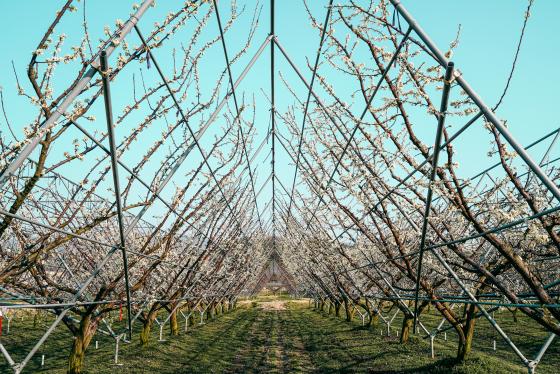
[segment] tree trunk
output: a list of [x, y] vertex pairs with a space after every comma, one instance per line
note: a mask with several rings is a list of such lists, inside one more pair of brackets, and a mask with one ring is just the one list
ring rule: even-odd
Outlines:
[[375, 311], [375, 307], [369, 303], [369, 301], [366, 297], [365, 302], [365, 306], [367, 310], [368, 318], [367, 322], [366, 323], [366, 327], [368, 327], [377, 326], [379, 318], [379, 314]]
[[336, 317], [340, 317], [341, 305], [342, 304], [338, 301], [336, 301], [335, 304], [335, 315]]
[[369, 315], [368, 328], [369, 326], [374, 327], [378, 326], [379, 322], [379, 315], [377, 312], [373, 311], [371, 311]]
[[346, 319], [347, 322], [351, 322], [354, 314], [350, 305], [347, 298], [346, 297], [342, 300], [344, 300], [344, 304]]
[[179, 327], [177, 319], [177, 311], [175, 310], [171, 313], [170, 318], [170, 329], [171, 335], [175, 336], [179, 335]]
[[457, 356], [458, 361], [463, 361], [467, 358], [471, 351], [474, 333], [476, 318], [475, 319], [476, 306], [471, 304], [471, 305], [466, 306], [466, 319], [463, 330], [464, 332], [464, 339], [459, 340]]
[[157, 313], [150, 312], [146, 318], [143, 323], [143, 326], [140, 335], [141, 346], [145, 346], [148, 344], [150, 336], [151, 328], [153, 324], [153, 322], [156, 317]]
[[84, 361], [85, 353], [96, 330], [96, 324], [91, 321], [91, 316], [88, 315], [82, 318], [78, 329], [74, 336], [74, 339], [68, 362], [68, 368], [67, 372], [70, 374], [76, 374], [81, 373]]
[[[409, 314], [406, 310], [401, 309], [404, 315], [401, 331], [400, 342], [402, 344], [408, 342], [413, 325], [414, 318], [413, 314]], [[419, 317], [426, 307], [430, 305], [430, 301], [426, 300], [421, 302], [418, 306], [417, 311]]]
[[195, 321], [195, 313], [194, 311], [189, 315], [188, 320], [189, 326], [193, 326], [196, 322]]
[[208, 321], [214, 318], [215, 314], [215, 305], [212, 301], [212, 303], [210, 303], [207, 309], [207, 315], [206, 320]]
[[412, 314], [407, 314], [405, 313], [402, 323], [400, 339], [400, 343], [403, 344], [407, 343], [409, 340], [410, 334], [413, 327], [413, 324], [414, 318]]
[[513, 320], [516, 324], [518, 321], [517, 313], [519, 309], [515, 308], [512, 310], [508, 308], [508, 309], [510, 312], [513, 318]]

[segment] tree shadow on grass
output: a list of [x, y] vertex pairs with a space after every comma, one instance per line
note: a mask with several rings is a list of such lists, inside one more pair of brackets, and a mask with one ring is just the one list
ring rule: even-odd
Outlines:
[[[236, 318], [230, 321], [225, 329], [221, 329], [210, 334], [205, 333], [203, 330], [196, 330], [200, 333], [192, 337], [196, 343], [191, 349], [185, 349], [184, 361], [188, 362], [179, 369], [174, 371], [176, 373], [202, 373], [225, 372], [231, 368], [222, 368], [224, 364], [228, 366], [231, 365], [231, 360], [227, 360], [228, 357], [233, 356], [233, 351], [243, 350], [252, 343], [246, 338], [252, 325], [254, 324], [257, 317], [255, 313], [245, 312], [239, 314]], [[210, 359], [217, 356], [211, 354], [216, 349], [221, 352], [231, 353], [219, 359], [220, 362]]]
[[[411, 368], [398, 369], [390, 368], [383, 364], [376, 364], [376, 361], [385, 357], [391, 357], [392, 352], [384, 352], [377, 355], [363, 358], [364, 359], [357, 360], [342, 367], [334, 368], [320, 368], [312, 373], [320, 373], [330, 374], [339, 373], [369, 373], [400, 374], [419, 373], [442, 374], [501, 374], [512, 373], [509, 369], [495, 367], [484, 361], [474, 358], [467, 364], [458, 361], [454, 358], [445, 358], [423, 365]], [[368, 367], [363, 367], [364, 364], [369, 364]], [[377, 366], [372, 369], [371, 364]]]

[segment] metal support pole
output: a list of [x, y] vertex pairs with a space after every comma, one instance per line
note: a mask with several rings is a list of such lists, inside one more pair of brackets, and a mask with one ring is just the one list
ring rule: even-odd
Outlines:
[[[348, 138], [329, 114], [321, 100], [315, 93], [312, 88], [307, 82], [299, 70], [285, 50], [279, 42], [278, 38], [275, 35], [273, 40], [288, 62], [299, 77], [309, 90], [330, 120], [341, 133], [345, 141], [345, 145], [342, 152], [337, 158], [335, 166], [324, 188], [325, 191], [330, 185], [341, 163], [343, 158], [347, 151], [359, 127], [359, 123], [356, 123]], [[408, 39], [412, 29], [409, 28], [399, 44], [391, 59], [384, 70], [374, 91], [368, 100], [359, 120], [362, 121], [369, 109], [380, 87], [382, 82], [388, 74], [389, 70], [396, 60], [402, 48]], [[324, 201], [322, 194], [319, 197], [319, 204], [315, 207], [314, 211], [316, 211]], [[308, 224], [306, 229], [310, 229]]]
[[[232, 94], [236, 111], [237, 116], [241, 125], [240, 112], [239, 105], [237, 100], [237, 96], [235, 92], [235, 84], [233, 80], [233, 76], [231, 70], [231, 64], [229, 59], [222, 25], [217, 4], [217, 0], [213, 0], [214, 7], [221, 38], [222, 46], [224, 53], [225, 60]], [[257, 216], [261, 230], [263, 230], [262, 223], [258, 206], [257, 199], [255, 192], [255, 187], [253, 173], [247, 150], [245, 137], [243, 128], [240, 124], [239, 128], [243, 149], [243, 153], [245, 157], [250, 178], [251, 182], [252, 191], [254, 196], [255, 207], [257, 214]]]
[[290, 195], [290, 200], [288, 209], [287, 220], [290, 217], [294, 194], [296, 179], [299, 167], [303, 140], [303, 137], [305, 130], [306, 119], [308, 111], [314, 83], [323, 46], [326, 32], [329, 22], [333, 0], [330, 0], [329, 2], [327, 11], [321, 34], [318, 50], [316, 56], [311, 79], [310, 82], [306, 102], [304, 108], [301, 128], [298, 145], [294, 175]]
[[551, 333], [533, 360], [530, 360], [528, 367], [530, 373], [532, 373], [535, 371], [536, 367], [540, 362], [546, 351], [552, 343], [556, 336], [556, 334], [552, 333]]
[[[276, 207], [275, 184], [275, 143], [276, 139], [275, 116], [275, 58], [274, 60], [275, 43], [271, 43], [270, 49], [271, 53], [270, 66], [271, 101], [271, 133], [272, 137], [271, 148], [272, 161], [271, 159], [272, 177], [272, 219], [273, 241], [273, 249], [276, 250]], [[274, 38], [275, 32], [275, 16], [274, 12], [275, 4], [275, 0], [270, 0], [270, 36]]]
[[166, 341], [165, 340], [164, 338], [163, 340], [163, 330], [165, 323], [165, 322], [159, 325], [159, 340], [157, 341], [162, 342]]
[[[372, 267], [374, 268], [377, 273], [395, 296], [396, 297], [396, 301], [400, 303], [409, 313], [413, 313], [412, 312], [408, 306], [397, 292], [393, 286], [386, 278], [375, 263], [371, 262]], [[425, 326], [420, 322], [419, 321], [419, 326], [423, 329], [426, 334], [429, 334], [429, 332]], [[417, 329], [413, 329], [414, 332]], [[381, 312], [380, 315], [381, 317]]]
[[62, 233], [69, 236], [87, 241], [92, 243], [111, 248], [115, 247], [114, 246], [105, 242], [99, 241], [65, 230], [29, 219], [16, 214], [13, 214], [0, 208], [0, 214], [34, 225], [48, 229], [57, 232]]
[[434, 359], [435, 357], [434, 344], [434, 340], [435, 336], [434, 335], [430, 335], [430, 342], [431, 358]]
[[[556, 130], [556, 133], [550, 144], [547, 149], [538, 165], [542, 167], [546, 161], [549, 157], [550, 153], [554, 147], [560, 135], [560, 131]], [[528, 188], [532, 175], [528, 174], [527, 180], [525, 184], [525, 188]]]
[[476, 305], [484, 316], [500, 335], [506, 343], [510, 346], [517, 356], [521, 359], [525, 366], [529, 367], [529, 361], [511, 340], [492, 317], [488, 312], [481, 304], [475, 296], [461, 280], [457, 274], [453, 270], [450, 266], [440, 254], [438, 249], [433, 249], [432, 252], [438, 260], [444, 267], [454, 279], [468, 297], [472, 300], [472, 303]]
[[106, 116], [108, 133], [110, 147], [111, 165], [113, 177], [115, 197], [117, 212], [118, 223], [120, 243], [120, 249], [122, 253], [125, 281], [125, 286], [127, 302], [127, 317], [129, 340], [132, 339], [131, 312], [131, 303], [128, 265], [128, 261], [125, 246], [125, 241], [124, 222], [122, 212], [121, 197], [118, 170], [118, 157], [114, 137], [112, 107], [110, 91], [109, 75], [110, 73], [108, 66], [106, 51], [102, 51], [100, 56], [101, 64], [101, 72], [103, 87], [103, 92]]
[[124, 365], [121, 363], [120, 365], [118, 362], [119, 348], [119, 344], [120, 340], [122, 337], [122, 335], [118, 335], [115, 339], [116, 344], [115, 347], [114, 361], [114, 365], [120, 366]]
[[226, 205], [236, 222], [239, 228], [243, 231], [242, 226], [229, 201], [215, 173], [208, 160], [209, 157], [203, 149], [198, 139], [201, 135], [199, 130], [198, 134], [194, 132], [186, 117], [184, 112], [181, 107], [175, 93], [171, 88], [168, 80], [163, 73], [160, 66], [155, 57], [139, 28], [135, 24], [135, 29], [146, 51], [150, 56], [155, 67], [162, 81], [174, 103], [175, 107], [179, 113], [188, 130], [188, 132], [192, 138], [193, 142], [190, 146], [196, 146], [203, 159], [203, 161], [210, 173], [220, 193], [224, 199]]
[[[39, 130], [36, 134], [19, 154], [15, 160], [7, 167], [0, 177], [0, 188], [6, 183], [10, 175], [14, 174], [16, 170], [20, 167], [27, 158], [40, 143], [44, 135], [55, 125], [58, 120], [66, 111], [74, 101], [87, 87], [90, 81], [98, 71], [95, 66], [97, 61], [93, 61], [92, 65], [74, 86], [58, 107], [54, 109], [50, 117], [45, 120], [41, 125]], [[145, 0], [140, 6], [134, 15], [131, 15], [129, 19], [122, 27], [117, 35], [113, 38], [113, 42], [106, 49], [108, 57], [131, 30], [153, 2], [155, 0]]]
[[[12, 365], [15, 373], [19, 373], [26, 366], [29, 361], [50, 335], [70, 310], [70, 306], [60, 312], [54, 322], [49, 327], [47, 330], [23, 360], [19, 363]], [[116, 249], [114, 246], [97, 265], [86, 281], [82, 283], [81, 287], [72, 299], [72, 303], [76, 302], [84, 291], [97, 275], [101, 269], [109, 260]], [[0, 349], [3, 354], [8, 354], [0, 343]], [[11, 360], [7, 358], [9, 362]]]
[[438, 121], [432, 159], [431, 171], [427, 194], [421, 234], [420, 247], [416, 279], [415, 293], [414, 314], [414, 325], [413, 330], [416, 331], [419, 291], [423, 257], [429, 217], [431, 207], [433, 191], [432, 185], [436, 177], [440, 150], [442, 135], [445, 123], [446, 114], [451, 86], [451, 82], [453, 77], [454, 66], [453, 62], [448, 62], [444, 78], [444, 83], [440, 108], [438, 115]]
[[[457, 75], [455, 79], [460, 86], [479, 108], [489, 122], [491, 122], [528, 166], [536, 175], [557, 200], [560, 201], [560, 189], [554, 183], [542, 170], [526, 151], [524, 147], [517, 142], [509, 131], [490, 108], [484, 102], [461, 75]], [[433, 54], [440, 65], [446, 66], [448, 62], [444, 54], [440, 51], [432, 40], [400, 2], [400, 0], [389, 0], [400, 14], [414, 30], [427, 47]]]
[[16, 365], [16, 364], [12, 358], [9, 353], [5, 348], [1, 342], [0, 343], [0, 351], [4, 356], [7, 361], [11, 367], [15, 367]]

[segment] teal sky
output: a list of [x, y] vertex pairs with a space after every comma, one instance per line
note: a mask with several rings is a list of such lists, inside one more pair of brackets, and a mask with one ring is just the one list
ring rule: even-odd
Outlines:
[[[527, 2], [522, 0], [473, 0], [469, 1], [429, 0], [401, 0], [408, 9], [441, 49], [446, 50], [450, 41], [454, 39], [459, 23], [462, 27], [460, 42], [453, 59], [471, 85], [490, 106], [494, 105], [503, 90], [512, 63]], [[560, 101], [560, 77], [557, 73], [560, 56], [560, 45], [556, 40], [560, 2], [552, 0], [536, 0], [532, 12], [514, 77], [508, 94], [498, 113], [500, 118], [507, 119], [510, 130], [523, 145], [560, 126], [556, 110]], [[0, 85], [2, 85], [8, 117], [20, 135], [30, 119], [29, 104], [17, 95], [11, 61], [15, 64], [20, 81], [28, 89], [26, 70], [31, 54], [63, 1], [18, 0], [0, 2], [0, 12], [3, 16], [0, 35], [2, 50], [0, 57]], [[313, 59], [318, 45], [318, 34], [312, 30], [300, 0], [277, 1], [276, 34], [299, 66], [310, 76], [309, 72], [303, 69], [306, 57]], [[104, 25], [114, 25], [115, 19], [127, 20], [134, 1], [87, 0], [86, 4], [89, 27], [94, 40], [102, 34]], [[480, 141], [475, 132], [462, 138], [464, 172], [473, 174], [493, 162], [487, 155], [488, 143]], [[269, 93], [269, 53], [267, 50], [240, 88], [237, 94], [256, 95], [262, 104], [266, 102], [261, 92]], [[233, 67], [233, 74], [237, 77], [268, 32], [268, 0], [260, 4], [262, 8], [261, 21], [249, 53]], [[243, 28], [249, 21], [257, 2], [240, 2], [239, 6], [246, 4], [246, 10], [239, 24], [226, 36], [231, 53], [245, 41], [246, 32]], [[156, 7], [149, 10], [140, 23], [141, 29], [147, 32], [151, 24], [184, 2], [158, 0]], [[80, 1], [73, 20], [61, 25], [69, 39], [82, 37], [80, 26], [84, 1]], [[293, 172], [286, 155], [278, 151], [278, 174], [286, 186], [290, 185]], [[211, 52], [204, 69], [216, 72], [225, 66], [220, 47]], [[258, 145], [265, 135], [269, 125], [267, 108], [257, 113]], [[164, 71], [171, 71], [170, 45], [155, 52]], [[114, 89], [115, 114], [130, 100], [130, 92]], [[264, 152], [259, 162], [257, 188], [267, 179], [269, 164], [264, 158], [269, 152]], [[277, 79], [277, 99], [280, 106], [294, 102]], [[310, 1], [315, 16], [323, 22], [326, 1]], [[60, 71], [55, 88], [64, 89], [64, 83], [73, 78], [76, 72]], [[278, 68], [289, 78], [295, 78], [277, 52]], [[206, 32], [208, 38], [217, 35], [218, 30], [213, 17]], [[129, 85], [132, 72], [125, 72], [116, 84]], [[226, 18], [231, 4], [222, 0], [220, 7], [222, 18]], [[103, 130], [105, 126], [100, 108], [97, 107], [98, 129]], [[269, 187], [262, 195], [261, 210], [271, 195]], [[302, 101], [305, 97], [305, 93], [298, 81], [294, 83]], [[208, 147], [216, 133], [209, 134], [203, 143]], [[209, 73], [204, 82], [210, 85], [216, 77]], [[5, 135], [5, 120], [0, 116], [0, 128]], [[68, 174], [79, 179], [79, 171], [71, 170]], [[131, 35], [130, 44], [138, 44], [137, 38]], [[151, 79], [155, 81], [155, 68], [146, 73], [154, 75]], [[124, 128], [116, 134], [123, 136], [128, 131]], [[333, 81], [336, 86], [344, 81]], [[463, 121], [458, 121], [455, 126], [459, 127]], [[199, 159], [193, 155], [192, 162]]]

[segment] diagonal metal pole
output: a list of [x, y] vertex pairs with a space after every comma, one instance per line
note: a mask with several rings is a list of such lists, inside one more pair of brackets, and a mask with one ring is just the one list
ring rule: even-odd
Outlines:
[[134, 25], [136, 32], [150, 57], [161, 79], [170, 95], [190, 134], [194, 142], [194, 143], [203, 159], [204, 163], [208, 169], [220, 193], [224, 199], [229, 210], [232, 214], [237, 224], [241, 229], [242, 226], [238, 218], [235, 214], [215, 173], [208, 160], [208, 156], [202, 147], [197, 137], [186, 117], [173, 90], [170, 86], [167, 79], [163, 73], [160, 67], [144, 37], [137, 25]]
[[[71, 307], [68, 307], [61, 311], [57, 318], [55, 319], [47, 330], [23, 360], [13, 368], [17, 374], [26, 366], [29, 361], [54, 330], [58, 324], [62, 321], [66, 314], [70, 311]], [[97, 265], [86, 281], [82, 283], [81, 287], [73, 297], [70, 303], [75, 303], [84, 292], [89, 285], [90, 284], [112, 256], [117, 249], [117, 247], [112, 247], [99, 263]]]
[[[379, 275], [388, 286], [397, 299], [404, 307], [408, 312], [412, 314], [412, 312], [408, 306], [404, 303], [403, 299], [388, 280], [384, 277], [382, 273], [375, 263], [374, 263], [370, 261], [369, 262], [368, 268], [370, 266], [374, 267], [377, 272]], [[429, 332], [425, 326], [420, 322], [419, 323], [420, 327], [428, 334], [429, 334]], [[335, 238], [332, 242], [336, 241], [340, 247], [343, 250], [343, 246], [338, 239], [339, 238]], [[326, 233], [328, 237], [330, 237], [328, 233]], [[315, 219], [317, 219], [318, 220], [316, 216]], [[332, 227], [331, 225], [331, 229], [332, 231]], [[312, 215], [314, 216], [313, 212]]]
[[[431, 155], [421, 163], [411, 172], [406, 176], [397, 184], [391, 188], [389, 192], [380, 198], [378, 202], [367, 210], [360, 220], [363, 220], [366, 216], [371, 214], [378, 206], [401, 186], [405, 184], [413, 175], [420, 171], [422, 167], [432, 160], [433, 155]], [[482, 112], [479, 112], [446, 141], [442, 143], [441, 148], [445, 148], [445, 146], [453, 141], [468, 128], [478, 119], [482, 116]], [[463, 182], [460, 187], [462, 188], [469, 185], [474, 180], [484, 175], [484, 174], [501, 165], [501, 163], [497, 162], [488, 168]], [[524, 147], [527, 149], [531, 148], [538, 144], [549, 137], [559, 132], [560, 128], [559, 128], [531, 143]], [[348, 228], [341, 233], [338, 237], [344, 235], [348, 230], [354, 226], [353, 222]], [[527, 175], [531, 171], [528, 171], [518, 176], [521, 177]], [[441, 197], [436, 197], [433, 201], [437, 201]], [[544, 164], [540, 166], [547, 166]], [[557, 161], [557, 159], [551, 161]]]
[[[22, 150], [17, 157], [5, 170], [0, 176], [0, 188], [6, 183], [10, 175], [14, 174], [15, 172], [31, 154], [40, 143], [44, 135], [51, 130], [58, 120], [76, 99], [88, 86], [90, 81], [98, 71], [96, 65], [98, 64], [96, 60], [83, 76], [79, 80], [73, 88], [59, 105], [53, 111], [51, 116], [42, 123], [39, 130], [26, 146]], [[113, 41], [106, 49], [108, 57], [131, 30], [138, 21], [155, 0], [145, 0], [138, 9], [123, 26], [121, 30], [114, 36]]]
[[511, 348], [514, 352], [522, 361], [528, 368], [529, 365], [529, 361], [511, 340], [505, 332], [501, 328], [488, 312], [468, 288], [461, 280], [457, 274], [453, 270], [450, 266], [440, 254], [437, 249], [433, 249], [431, 252], [435, 255], [438, 260], [445, 268], [454, 279], [456, 282], [472, 301], [472, 304], [475, 304], [494, 328]]
[[[126, 171], [130, 174], [130, 176], [142, 184], [149, 192], [169, 209], [173, 213], [182, 221], [188, 226], [203, 235], [202, 231], [189, 222], [165, 199], [161, 195], [158, 191], [161, 191], [161, 188], [155, 189], [128, 166], [123, 162], [117, 158], [117, 163]], [[108, 149], [79, 124], [73, 120], [69, 121], [87, 137], [91, 140], [102, 150], [108, 155], [110, 155], [110, 150]], [[208, 154], [212, 154], [215, 148], [212, 148]], [[103, 242], [103, 245], [112, 246], [112, 245]]]
[[128, 336], [130, 340], [132, 337], [130, 290], [128, 264], [125, 242], [124, 222], [123, 217], [118, 169], [118, 156], [115, 144], [114, 127], [112, 111], [112, 106], [110, 90], [110, 82], [109, 78], [110, 72], [108, 65], [106, 51], [102, 51], [100, 56], [101, 66], [100, 72], [102, 77], [103, 92], [109, 142], [109, 146], [115, 194], [119, 234], [120, 243], [119, 246], [122, 253], [124, 271], [127, 306]]
[[[521, 144], [519, 144], [513, 136], [496, 115], [486, 104], [470, 86], [466, 80], [459, 73], [454, 79], [479, 108], [489, 122], [491, 122], [517, 153], [558, 201], [560, 201], [560, 190], [556, 184], [545, 174], [541, 168], [532, 158]], [[389, 0], [395, 7], [428, 48], [435, 56], [439, 64], [443, 66], [447, 66], [448, 60], [417, 22], [401, 3], [400, 0]]]
[[64, 230], [56, 227], [41, 223], [25, 217], [15, 214], [11, 213], [0, 208], [0, 214], [37, 226], [41, 227], [57, 232], [76, 238], [84, 240], [92, 243], [111, 248], [114, 246], [108, 243], [86, 237], [82, 235], [76, 234], [70, 231]]
[[307, 115], [313, 87], [324, 42], [326, 32], [330, 18], [333, 0], [330, 0], [328, 7], [327, 12], [321, 33], [320, 41], [316, 56], [311, 79], [310, 82], [306, 102], [304, 108], [299, 140], [294, 175], [290, 195], [290, 201], [288, 209], [288, 220], [290, 216], [297, 174], [298, 172], [304, 134]]
[[533, 360], [530, 360], [528, 364], [528, 368], [530, 373], [534, 373], [537, 365], [538, 365], [540, 361], [552, 343], [556, 336], [556, 334], [552, 333], [548, 336], [548, 337], [544, 344], [541, 347], [539, 351]]
[[[560, 133], [557, 129], [554, 137], [549, 145], [540, 162], [539, 161], [539, 166], [543, 166], [547, 159], [548, 159], [551, 152], [556, 144], [557, 140], [559, 139]], [[531, 182], [532, 174], [529, 174], [525, 183], [525, 188], [527, 188]]]
[[[323, 110], [325, 114], [342, 135], [346, 143], [343, 150], [336, 160], [336, 165], [327, 182], [324, 188], [328, 188], [334, 179], [339, 166], [341, 165], [342, 159], [347, 151], [359, 127], [359, 123], [357, 122], [351, 132], [350, 136], [348, 138], [329, 113], [323, 103], [303, 76], [301, 72], [297, 67], [286, 51], [280, 43], [276, 35], [273, 40], [278, 47], [282, 54], [303, 83], [310, 91], [319, 105]], [[358, 121], [362, 121], [379, 89], [389, 70], [396, 60], [402, 48], [408, 39], [409, 35], [412, 30], [410, 27], [407, 32], [400, 42], [391, 59], [384, 70], [373, 93], [369, 98], [367, 104]], [[323, 197], [319, 195], [319, 203], [315, 208], [316, 211], [324, 201]]]
[[445, 121], [448, 104], [449, 95], [451, 87], [451, 81], [453, 77], [454, 65], [452, 61], [447, 64], [444, 79], [444, 83], [440, 108], [438, 115], [438, 121], [434, 146], [429, 184], [426, 199], [425, 209], [423, 219], [420, 243], [420, 248], [417, 271], [416, 278], [414, 311], [414, 331], [416, 331], [419, 291], [423, 257], [430, 210], [432, 201], [433, 190], [432, 185], [436, 178], [440, 149], [441, 151], [441, 142]]
[[[459, 186], [461, 187], [465, 187], [473, 180], [480, 177], [503, 164], [499, 161], [489, 167], [481, 171], [475, 175], [467, 179], [464, 183]], [[556, 134], [560, 133], [560, 128], [558, 128], [532, 142], [523, 147], [526, 149], [529, 149], [542, 142], [555, 134], [555, 140], [556, 138]], [[527, 171], [526, 173], [518, 175], [521, 177], [527, 175]], [[543, 167], [545, 164], [541, 164]]]
[[[270, 62], [270, 74], [271, 96], [271, 131], [272, 139], [271, 146], [272, 158], [271, 162], [272, 172], [272, 218], [273, 228], [273, 248], [276, 249], [276, 207], [275, 184], [275, 137], [276, 132], [275, 123], [275, 58], [274, 60], [275, 43], [271, 43], [270, 49], [271, 53]], [[274, 38], [275, 32], [275, 0], [270, 0], [270, 36]]]
[[246, 146], [246, 142], [244, 133], [243, 128], [241, 125], [240, 111], [238, 103], [237, 96], [235, 90], [235, 86], [231, 69], [231, 65], [230, 60], [228, 56], [227, 47], [225, 40], [223, 29], [216, 0], [213, 0], [213, 3], [215, 11], [221, 39], [222, 46], [224, 53], [225, 60], [232, 94], [237, 116], [239, 119], [240, 127], [239, 127], [241, 139], [242, 141], [243, 151], [247, 164], [248, 172], [251, 180], [251, 184], [252, 190], [255, 200], [255, 205], [258, 219], [261, 230], [262, 230], [262, 222], [259, 210], [255, 192], [255, 187], [253, 174]]
[[[183, 154], [169, 175], [160, 185], [157, 190], [153, 190], [150, 186], [118, 159], [117, 162], [135, 178], [140, 181], [143, 185], [167, 206], [172, 211], [180, 217], [180, 215], [162, 198], [160, 194], [163, 189], [168, 183], [195, 145], [193, 142]], [[8, 212], [0, 209], [0, 213], [20, 220], [52, 230], [108, 247], [114, 247], [110, 244], [101, 242], [64, 230], [48, 225], [43, 224]], [[257, 52], [245, 68], [233, 86], [234, 88], [238, 86], [258, 59], [272, 38], [268, 37], [262, 44]], [[220, 103], [209, 119], [196, 135], [199, 139], [216, 117], [225, 104], [230, 94], [230, 92]], [[110, 151], [100, 143], [97, 140], [75, 121], [71, 121], [75, 126], [89, 138], [95, 142], [105, 153], [110, 154]], [[125, 237], [131, 232], [133, 227], [138, 223], [146, 212], [149, 206], [144, 206], [140, 212], [136, 215], [125, 233]], [[254, 159], [264, 144], [264, 140], [250, 160]], [[187, 222], [189, 226], [200, 232], [200, 230]], [[107, 55], [109, 55], [109, 51], [113, 49], [107, 48]], [[124, 31], [121, 31], [121, 35], [124, 35]], [[137, 12], [137, 17], [141, 14]], [[97, 72], [96, 68], [93, 72]]]
[[[158, 196], [164, 189], [172, 179], [175, 174], [191, 152], [198, 143], [198, 141], [204, 134], [215, 120], [220, 112], [227, 102], [232, 92], [229, 92], [221, 101], [205, 123], [198, 131], [192, 142], [175, 163], [175, 165], [171, 171], [164, 180], [160, 183], [155, 191], [155, 196]], [[268, 36], [263, 42], [257, 51], [238, 78], [234, 85], [235, 88], [242, 82], [261, 55], [265, 48], [272, 39]], [[131, 224], [133, 226], [142, 218], [151, 205], [145, 205], [142, 209], [135, 217]], [[140, 31], [136, 26], [135, 28], [138, 34]]]

